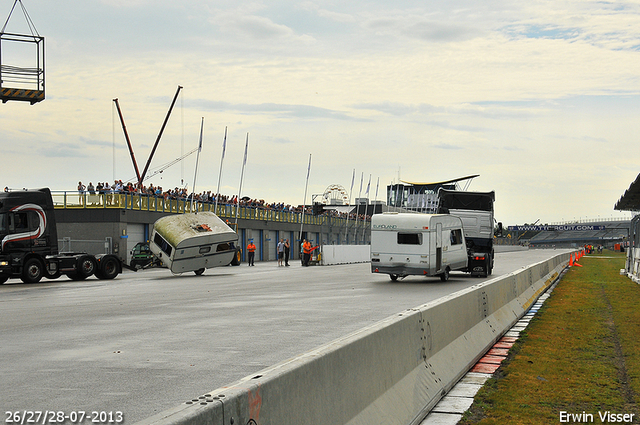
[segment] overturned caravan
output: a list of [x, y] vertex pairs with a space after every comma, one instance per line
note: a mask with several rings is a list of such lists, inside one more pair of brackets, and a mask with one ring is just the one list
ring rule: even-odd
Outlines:
[[209, 212], [199, 212], [163, 217], [155, 222], [150, 242], [150, 249], [174, 274], [193, 271], [197, 274], [202, 274], [206, 268], [210, 268], [229, 265], [235, 258], [237, 250], [238, 235], [222, 220], [213, 213]]

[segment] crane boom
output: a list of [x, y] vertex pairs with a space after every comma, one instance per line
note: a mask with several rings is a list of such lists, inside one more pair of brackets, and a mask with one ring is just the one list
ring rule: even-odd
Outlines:
[[149, 167], [162, 135], [165, 128], [174, 106], [181, 89], [184, 87], [178, 86], [177, 90], [175, 94], [172, 102], [161, 128], [147, 162], [142, 174], [139, 179], [139, 184], [142, 185], [142, 183]]

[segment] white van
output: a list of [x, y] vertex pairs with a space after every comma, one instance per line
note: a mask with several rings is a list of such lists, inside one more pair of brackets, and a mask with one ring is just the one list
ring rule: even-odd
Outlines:
[[167, 216], [155, 221], [150, 244], [150, 250], [175, 274], [192, 271], [199, 275], [209, 268], [229, 265], [236, 254], [236, 247], [238, 240], [238, 235], [223, 221], [212, 212], [201, 212]]
[[450, 271], [463, 270], [467, 269], [467, 253], [463, 229], [462, 221], [459, 217], [443, 214], [429, 214], [395, 213], [391, 212], [374, 215], [371, 222], [371, 269], [373, 273], [388, 273], [392, 281], [411, 275], [438, 276], [444, 281], [448, 280]]

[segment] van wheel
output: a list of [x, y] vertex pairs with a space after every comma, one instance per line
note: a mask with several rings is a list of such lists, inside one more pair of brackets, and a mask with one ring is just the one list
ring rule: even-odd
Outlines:
[[40, 281], [43, 275], [44, 271], [44, 267], [42, 263], [36, 258], [31, 258], [25, 262], [22, 273], [21, 280], [25, 283], [36, 283]]
[[444, 272], [439, 275], [440, 279], [444, 282], [448, 281], [449, 277], [449, 270], [447, 267]]
[[397, 281], [398, 277], [398, 275], [396, 274], [390, 274], [390, 277], [391, 281]]

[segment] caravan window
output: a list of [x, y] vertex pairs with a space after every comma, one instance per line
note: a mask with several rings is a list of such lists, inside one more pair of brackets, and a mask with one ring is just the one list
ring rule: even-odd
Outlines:
[[219, 252], [228, 251], [232, 249], [229, 243], [222, 243], [217, 246], [216, 252]]
[[154, 243], [159, 246], [161, 250], [167, 254], [170, 258], [172, 251], [172, 246], [157, 233], [156, 232], [154, 239]]
[[398, 244], [421, 245], [422, 243], [422, 234], [420, 233], [398, 233], [397, 236], [397, 242]]
[[456, 230], [452, 230], [450, 235], [451, 237], [451, 245], [457, 245], [462, 244], [462, 233], [461, 229], [454, 229]]

